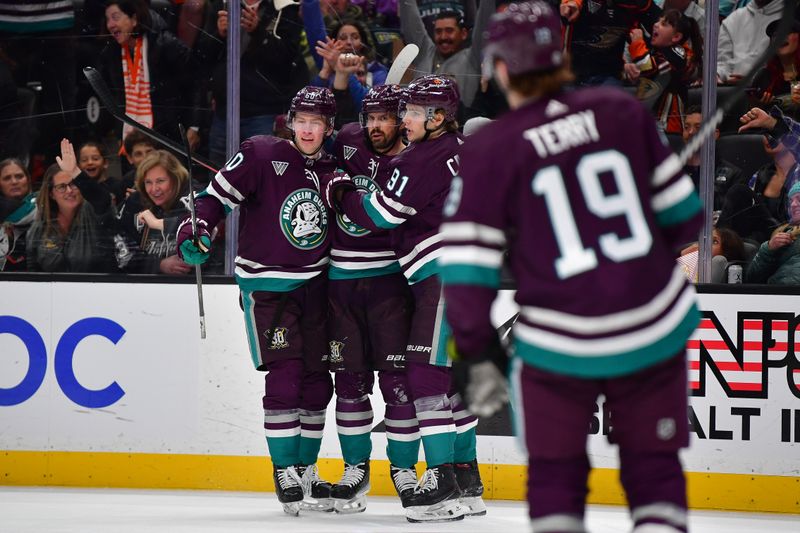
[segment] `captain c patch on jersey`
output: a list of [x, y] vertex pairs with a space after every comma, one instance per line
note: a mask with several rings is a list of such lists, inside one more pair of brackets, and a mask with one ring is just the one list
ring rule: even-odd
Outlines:
[[279, 223], [285, 236], [290, 243], [297, 248], [305, 250], [311, 250], [321, 245], [325, 240], [328, 230], [328, 213], [318, 192], [311, 189], [301, 189], [293, 192], [285, 199], [281, 207]]

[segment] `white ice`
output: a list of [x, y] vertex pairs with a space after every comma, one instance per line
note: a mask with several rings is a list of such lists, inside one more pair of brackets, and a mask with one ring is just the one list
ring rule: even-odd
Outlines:
[[[284, 515], [273, 493], [147, 490], [0, 487], [0, 533], [209, 533], [213, 532], [308, 533], [376, 533], [409, 532], [414, 533], [475, 532], [508, 533], [529, 531], [524, 502], [488, 501], [489, 515], [450, 523], [428, 524], [412, 524], [407, 522], [396, 499], [387, 497], [369, 497], [367, 512], [349, 516], [319, 513], [306, 513], [297, 518]], [[694, 533], [797, 533], [800, 529], [800, 516], [700, 511], [692, 511], [690, 518], [690, 530]], [[588, 511], [587, 524], [591, 533], [625, 533], [631, 529], [625, 508], [619, 507], [593, 506]]]

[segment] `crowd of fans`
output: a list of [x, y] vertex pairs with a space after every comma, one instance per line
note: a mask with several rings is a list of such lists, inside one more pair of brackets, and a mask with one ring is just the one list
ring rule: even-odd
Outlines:
[[[124, 112], [165, 136], [179, 141], [178, 123], [186, 125], [193, 149], [220, 166], [226, 159], [227, 40], [229, 35], [229, 0], [68, 0], [44, 1], [0, 0], [0, 272], [19, 271], [189, 274], [190, 268], [175, 255], [174, 224], [187, 213], [188, 174], [181, 161], [137, 130], [116, 121], [99, 106], [80, 69], [94, 65]], [[476, 117], [493, 118], [507, 109], [498, 89], [482, 75], [481, 54], [484, 29], [492, 13], [506, 8], [505, 0], [241, 0], [239, 109], [240, 139], [267, 133], [289, 138], [285, 114], [292, 96], [305, 84], [331, 87], [337, 100], [336, 128], [357, 120], [362, 98], [371, 86], [383, 84], [394, 57], [409, 42], [421, 50], [404, 81], [429, 73], [448, 75], [457, 81], [461, 92], [460, 123]], [[788, 37], [720, 126], [714, 173], [714, 254], [713, 282], [726, 282], [728, 264], [743, 265], [745, 282], [791, 284], [800, 281], [800, 247], [800, 184], [798, 167], [800, 130], [795, 120], [800, 102], [800, 22], [795, 22]], [[562, 15], [564, 45], [570, 52], [577, 86], [610, 85], [632, 92], [648, 107], [676, 151], [696, 134], [703, 121], [700, 107], [706, 18], [701, 0], [553, 0]], [[773, 38], [784, 0], [740, 0], [720, 2], [716, 70], [718, 100], [724, 100]], [[678, 255], [690, 278], [696, 279], [697, 249], [690, 244]], [[699, 184], [700, 158], [689, 159], [686, 170]], [[222, 258], [216, 258], [206, 272], [223, 273]], [[208, 176], [198, 168], [199, 188]]]

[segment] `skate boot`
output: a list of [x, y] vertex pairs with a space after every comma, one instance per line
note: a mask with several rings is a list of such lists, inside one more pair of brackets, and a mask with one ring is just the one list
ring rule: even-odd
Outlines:
[[486, 506], [482, 498], [484, 488], [482, 484], [476, 459], [468, 463], [455, 463], [455, 476], [462, 493], [460, 502], [465, 508], [467, 516], [482, 516], [487, 514]]
[[293, 516], [298, 516], [303, 497], [303, 490], [300, 482], [300, 478], [294, 466], [284, 468], [274, 467], [274, 472], [273, 474], [275, 487], [278, 499], [286, 513]]
[[304, 495], [301, 505], [301, 509], [310, 511], [327, 512], [332, 512], [334, 509], [331, 497], [331, 484], [321, 479], [316, 464], [310, 465], [298, 465], [295, 467], [300, 478], [302, 488]]
[[432, 468], [428, 468], [419, 482], [417, 487], [409, 498], [406, 510], [406, 517], [409, 522], [436, 522], [462, 520], [465, 515], [465, 508], [459, 504], [460, 491], [455, 476], [452, 464], [444, 464]]
[[355, 465], [345, 464], [345, 469], [342, 477], [338, 483], [334, 484], [331, 490], [331, 496], [334, 502], [334, 508], [337, 513], [348, 514], [355, 514], [366, 510], [366, 495], [370, 488], [370, 474], [369, 460]]
[[390, 474], [394, 484], [394, 486], [404, 508], [408, 507], [408, 501], [417, 485], [418, 482], [415, 470], [412, 468], [400, 468], [390, 464]]

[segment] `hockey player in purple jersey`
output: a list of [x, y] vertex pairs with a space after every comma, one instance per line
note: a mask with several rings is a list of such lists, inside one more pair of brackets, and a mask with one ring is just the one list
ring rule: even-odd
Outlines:
[[256, 136], [244, 141], [239, 150], [213, 178], [207, 189], [198, 195], [196, 206], [199, 243], [193, 240], [190, 220], [184, 221], [177, 232], [179, 252], [187, 263], [203, 263], [208, 257], [209, 233], [225, 215], [236, 207], [240, 208], [238, 253], [235, 262], [235, 277], [240, 289], [249, 347], [255, 368], [266, 372], [263, 402], [266, 438], [273, 465], [276, 491], [285, 511], [295, 515], [302, 509], [332, 511], [331, 485], [320, 479], [316, 464], [323, 432], [326, 408], [332, 396], [333, 388], [328, 366], [326, 322], [327, 308], [327, 278], [330, 219], [319, 192], [319, 177], [336, 169], [335, 160], [322, 149], [323, 141], [332, 133], [336, 100], [327, 88], [305, 87], [291, 101], [288, 123], [293, 133], [292, 142], [270, 136]]
[[[370, 231], [339, 214], [331, 225], [332, 237], [331, 262], [329, 272], [329, 328], [331, 369], [335, 371], [337, 429], [345, 465], [344, 475], [331, 491], [337, 512], [352, 513], [365, 510], [369, 480], [373, 413], [369, 396], [374, 386], [374, 371], [378, 370], [378, 381], [386, 406], [384, 417], [391, 476], [402, 502], [406, 502], [417, 482], [414, 466], [418, 459], [419, 431], [405, 373], [405, 351], [411, 316], [411, 295], [386, 231]], [[398, 85], [380, 85], [371, 88], [363, 100], [359, 123], [346, 124], [337, 135], [333, 150], [340, 167], [350, 175], [359, 189], [369, 193], [385, 188], [389, 175], [389, 162], [405, 148], [397, 112], [402, 91]]]
[[449, 321], [453, 330], [454, 373], [461, 378], [465, 399], [473, 412], [488, 416], [501, 406], [505, 392], [504, 353], [490, 320], [490, 306], [496, 294], [504, 249], [516, 284], [520, 316], [513, 329], [512, 381], [515, 387], [515, 413], [529, 456], [528, 495], [532, 532], [582, 532], [589, 463], [585, 443], [597, 396], [604, 394], [614, 422], [609, 439], [619, 445], [621, 480], [627, 495], [635, 531], [685, 532], [687, 528], [685, 481], [678, 453], [688, 442], [685, 342], [700, 320], [693, 287], [687, 283], [674, 260], [676, 247], [697, 237], [702, 207], [690, 177], [686, 176], [645, 108], [621, 90], [597, 88], [566, 92], [560, 88], [572, 77], [561, 50], [559, 18], [545, 2], [530, 1], [512, 5], [490, 22], [484, 61], [505, 93], [512, 111], [469, 138], [463, 148], [459, 177], [455, 179], [445, 209], [441, 271]]
[[372, 231], [390, 230], [391, 244], [411, 288], [414, 304], [411, 327], [405, 352], [408, 378], [428, 467], [417, 487], [404, 503], [409, 521], [433, 521], [462, 519], [465, 514], [485, 514], [486, 509], [481, 497], [483, 491], [476, 460], [475, 428], [477, 421], [451, 392], [450, 370], [445, 347], [448, 328], [443, 318], [443, 305], [436, 261], [440, 251], [439, 225], [442, 219], [442, 208], [458, 166], [457, 152], [461, 143], [455, 117], [459, 99], [454, 81], [438, 76], [426, 76], [411, 82], [401, 101], [400, 112], [410, 145], [391, 161], [389, 178], [382, 191], [365, 192], [357, 191], [350, 176], [340, 173], [326, 183], [325, 196], [327, 202], [356, 223]]

